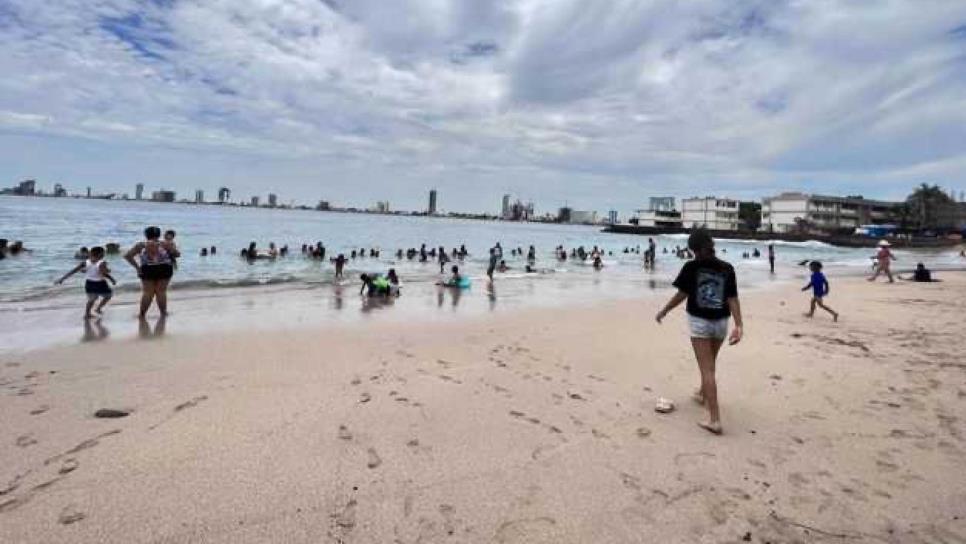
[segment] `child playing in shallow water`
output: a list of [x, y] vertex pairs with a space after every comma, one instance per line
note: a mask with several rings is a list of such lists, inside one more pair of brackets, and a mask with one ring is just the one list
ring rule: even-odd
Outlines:
[[107, 280], [113, 284], [117, 284], [104, 260], [105, 251], [103, 247], [95, 247], [90, 250], [90, 258], [79, 264], [73, 269], [58, 280], [55, 284], [61, 284], [69, 277], [80, 271], [84, 271], [86, 277], [85, 288], [88, 298], [85, 310], [84, 319], [93, 318], [92, 309], [99, 298], [102, 300], [94, 311], [98, 314], [102, 313], [103, 308], [112, 297], [112, 292]]
[[812, 261], [809, 266], [812, 273], [809, 284], [802, 288], [802, 292], [812, 288], [813, 294], [810, 305], [810, 311], [805, 315], [810, 318], [813, 316], [817, 305], [828, 312], [833, 316], [833, 320], [837, 321], [839, 314], [824, 304], [823, 298], [828, 295], [830, 291], [827, 279], [822, 272], [822, 264], [818, 261]]

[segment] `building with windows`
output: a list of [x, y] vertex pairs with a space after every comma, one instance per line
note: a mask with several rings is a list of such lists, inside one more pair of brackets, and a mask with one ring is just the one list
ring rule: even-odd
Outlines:
[[525, 204], [518, 199], [516, 202], [509, 206], [509, 209], [502, 219], [513, 221], [529, 221], [534, 215], [534, 206], [532, 202]]
[[437, 189], [432, 189], [429, 193], [429, 198], [428, 207], [427, 211], [429, 215], [433, 215], [437, 213]]
[[268, 196], [268, 206], [271, 207], [277, 207], [277, 194], [271, 193]]
[[639, 209], [635, 211], [634, 221], [640, 226], [663, 228], [682, 228], [681, 212], [676, 209], [675, 197], [650, 197], [647, 209]]
[[53, 196], [58, 197], [67, 197], [67, 192], [63, 185], [57, 182], [54, 186]]
[[231, 192], [229, 188], [225, 187], [220, 187], [218, 193], [218, 199], [219, 203], [225, 203], [229, 201]]
[[783, 233], [801, 231], [818, 230], [831, 231], [840, 230], [853, 232], [857, 228], [864, 225], [879, 225], [895, 222], [902, 203], [872, 200], [859, 197], [845, 197], [827, 196], [794, 192], [786, 192], [773, 197], [763, 199], [761, 214], [761, 230]]
[[152, 194], [152, 201], [159, 202], [163, 202], [170, 203], [175, 201], [176, 197], [175, 191], [163, 190], [155, 191]]
[[511, 194], [504, 194], [502, 198], [501, 218], [506, 219], [510, 219]]
[[713, 197], [697, 197], [687, 198], [682, 201], [681, 220], [684, 228], [706, 228], [710, 230], [716, 230], [731, 231], [738, 230], [739, 224], [739, 202], [733, 199]]
[[253, 207], [258, 207], [260, 202], [260, 200], [259, 196], [252, 196], [250, 200], [250, 205]]
[[144, 184], [142, 183], [138, 183], [137, 185], [136, 183], [135, 195], [135, 199], [138, 200], [143, 200]]
[[203, 190], [199, 189], [195, 191], [195, 203], [204, 203], [204, 194]]
[[619, 218], [618, 211], [616, 210], [610, 210], [608, 213], [608, 223], [612, 225], [620, 223], [619, 222]]

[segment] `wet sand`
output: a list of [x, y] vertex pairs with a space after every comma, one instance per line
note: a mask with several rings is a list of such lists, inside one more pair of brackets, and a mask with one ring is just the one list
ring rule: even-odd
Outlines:
[[[660, 326], [652, 320], [664, 297], [461, 318], [450, 322], [364, 322], [312, 331], [220, 333], [204, 339], [177, 334], [154, 339], [96, 342], [0, 358], [0, 542], [319, 542], [966, 542], [966, 341], [961, 328], [966, 309], [966, 275], [949, 273], [944, 283], [887, 285], [832, 278], [830, 305], [843, 313], [838, 324], [822, 313], [806, 320], [807, 296], [794, 285], [745, 294], [746, 340], [723, 351], [718, 366], [725, 435], [714, 437], [695, 426], [703, 410], [688, 399], [698, 378], [682, 309]], [[657, 396], [671, 397], [679, 408], [666, 416], [652, 410]], [[100, 408], [131, 412], [126, 417], [96, 418]]]

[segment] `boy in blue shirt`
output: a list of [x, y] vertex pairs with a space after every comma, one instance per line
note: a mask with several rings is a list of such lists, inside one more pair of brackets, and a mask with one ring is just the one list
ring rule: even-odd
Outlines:
[[822, 272], [822, 264], [818, 261], [812, 261], [809, 266], [812, 273], [809, 284], [802, 288], [802, 292], [812, 288], [813, 292], [813, 296], [810, 306], [810, 311], [805, 315], [810, 318], [813, 316], [817, 305], [827, 311], [833, 316], [833, 320], [837, 322], [839, 314], [824, 304], [823, 297], [827, 296], [830, 291], [828, 282], [825, 276]]

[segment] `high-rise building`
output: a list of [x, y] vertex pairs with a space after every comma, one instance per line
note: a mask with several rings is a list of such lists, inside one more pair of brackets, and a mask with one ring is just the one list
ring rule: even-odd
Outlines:
[[252, 196], [250, 202], [252, 207], [258, 207], [259, 205], [259, 200], [260, 200], [258, 196]]
[[142, 200], [143, 198], [144, 184], [142, 183], [138, 183], [137, 185], [136, 183], [135, 195], [135, 199], [138, 200]]
[[608, 213], [608, 222], [613, 225], [618, 223], [618, 211], [616, 210], [610, 210]]
[[510, 205], [508, 212], [504, 219], [516, 221], [528, 221], [534, 216], [534, 206], [532, 202], [529, 202], [525, 204], [518, 199], [514, 204]]
[[226, 203], [230, 199], [230, 195], [231, 191], [226, 187], [221, 187], [218, 192], [218, 199], [219, 203]]
[[432, 189], [429, 193], [429, 199], [428, 214], [432, 215], [436, 214], [437, 210], [437, 189]]
[[91, 198], [92, 194], [92, 189], [89, 185], [86, 189], [86, 196], [87, 198]]
[[271, 192], [268, 196], [268, 206], [273, 208], [277, 206], [277, 195]]
[[63, 185], [59, 183], [58, 183], [54, 185], [54, 196], [57, 197], [63, 197], [67, 196], [67, 192]]
[[204, 203], [204, 194], [203, 190], [199, 189], [195, 191], [195, 203]]
[[23, 196], [33, 196], [36, 192], [36, 181], [31, 179], [20, 182], [14, 191], [15, 194]]
[[329, 201], [324, 200], [320, 200], [316, 207], [317, 210], [322, 211], [326, 211], [330, 210], [330, 205]]
[[510, 210], [511, 206], [510, 202], [511, 196], [510, 194], [504, 194], [502, 200], [501, 218], [506, 219], [510, 219]]

